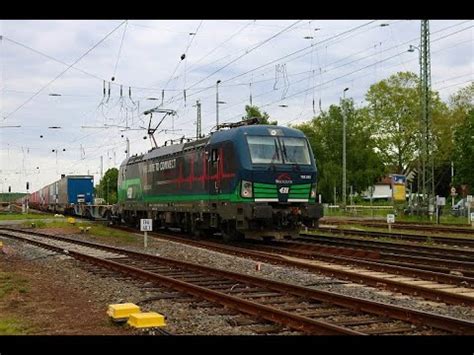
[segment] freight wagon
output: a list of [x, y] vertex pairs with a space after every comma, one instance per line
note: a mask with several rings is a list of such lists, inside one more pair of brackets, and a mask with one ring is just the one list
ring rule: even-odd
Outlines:
[[61, 179], [50, 184], [31, 194], [29, 202], [31, 207], [46, 211], [63, 213], [68, 214], [75, 214], [74, 210], [75, 206], [82, 205], [91, 205], [94, 197], [93, 176], [87, 175], [61, 175]]

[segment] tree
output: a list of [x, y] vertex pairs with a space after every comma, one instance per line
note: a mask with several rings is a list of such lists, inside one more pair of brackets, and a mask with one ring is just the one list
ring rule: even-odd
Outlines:
[[261, 124], [266, 124], [277, 125], [277, 121], [269, 121], [269, 117], [268, 113], [265, 112], [261, 113], [259, 108], [256, 106], [246, 105], [245, 107], [246, 115], [242, 117], [242, 120], [244, 120], [256, 117], [260, 119]]
[[474, 167], [473, 169], [474, 161], [474, 109], [471, 109], [464, 123], [459, 126], [455, 131], [454, 136], [454, 150], [453, 159], [455, 170], [455, 175], [454, 180], [456, 184], [467, 184], [472, 188], [474, 185]]
[[[420, 92], [420, 81], [416, 74], [409, 72], [399, 72], [371, 86], [366, 95], [366, 99], [369, 103], [366, 122], [370, 124], [375, 136], [376, 146], [382, 157], [385, 165], [390, 166], [393, 173], [408, 174], [416, 168], [416, 163], [420, 153], [421, 125]], [[434, 150], [439, 152], [438, 148], [443, 149], [441, 142], [445, 142], [438, 137], [446, 133], [446, 119], [447, 109], [445, 104], [440, 99], [437, 93], [431, 92], [431, 107]]]
[[117, 187], [118, 173], [118, 169], [114, 168], [109, 168], [105, 173], [99, 184], [96, 187], [96, 196], [101, 197], [105, 199], [106, 203], [111, 204], [115, 204], [117, 201]]
[[[445, 107], [441, 115], [433, 116], [433, 128], [436, 145], [435, 160], [436, 194], [445, 195], [449, 194], [449, 190], [453, 183], [462, 184], [468, 184], [472, 186], [474, 181], [469, 176], [470, 171], [464, 168], [468, 166], [472, 166], [473, 158], [469, 163], [469, 152], [472, 152], [472, 145], [469, 145], [469, 140], [470, 122], [470, 115], [474, 109], [474, 82], [459, 90], [449, 98], [449, 107]], [[451, 182], [451, 161], [455, 162], [455, 179]]]
[[[340, 195], [342, 183], [342, 123], [343, 119], [341, 106], [331, 105], [327, 112], [323, 112], [311, 121], [295, 126], [295, 128], [302, 130], [308, 138], [315, 156], [318, 169], [318, 189], [325, 201], [332, 201], [335, 186]], [[346, 111], [346, 136], [347, 186], [353, 186], [354, 192], [362, 192], [384, 174], [384, 166], [379, 154], [375, 150], [375, 144], [370, 127], [366, 124], [363, 109], [356, 110], [352, 100], [348, 99], [341, 103]]]

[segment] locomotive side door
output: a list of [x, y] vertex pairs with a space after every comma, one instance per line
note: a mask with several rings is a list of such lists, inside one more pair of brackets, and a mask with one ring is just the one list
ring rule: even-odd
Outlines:
[[208, 187], [209, 199], [213, 200], [217, 199], [221, 189], [220, 190], [219, 167], [220, 163], [219, 148], [217, 145], [210, 145], [208, 152], [208, 169], [207, 173], [208, 179]]
[[219, 221], [218, 220], [218, 200], [220, 191], [219, 168], [220, 161], [219, 152], [219, 145], [209, 145], [207, 153], [207, 184], [209, 200], [208, 204], [209, 214], [209, 226], [211, 229], [218, 228]]

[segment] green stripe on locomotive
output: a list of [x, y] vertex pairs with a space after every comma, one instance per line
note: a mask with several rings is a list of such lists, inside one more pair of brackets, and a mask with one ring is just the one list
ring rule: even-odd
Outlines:
[[[253, 187], [254, 191], [254, 198], [244, 198], [240, 196], [241, 186], [240, 182], [232, 193], [208, 194], [184, 194], [149, 195], [144, 194], [139, 177], [134, 179], [125, 180], [119, 188], [119, 202], [181, 202], [204, 201], [222, 201], [238, 203], [247, 202], [255, 202], [255, 199], [270, 198], [278, 198], [278, 188], [276, 184], [272, 184], [254, 183]], [[309, 199], [311, 184], [295, 184], [290, 186], [288, 199], [308, 199], [309, 203], [315, 199]]]

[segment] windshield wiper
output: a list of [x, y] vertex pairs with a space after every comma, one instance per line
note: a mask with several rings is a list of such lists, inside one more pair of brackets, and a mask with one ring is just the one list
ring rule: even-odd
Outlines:
[[273, 170], [276, 171], [276, 168], [274, 163], [275, 159], [280, 160], [279, 150], [277, 144], [276, 140], [274, 140], [275, 148], [275, 154], [273, 156], [269, 166], [268, 170], [273, 167]]
[[285, 157], [287, 163], [293, 164], [293, 171], [296, 167], [297, 172], [301, 170], [299, 165], [294, 158], [293, 160], [295, 160], [294, 162], [289, 160], [287, 153], [286, 145], [285, 144], [283, 139], [281, 142], [283, 153]]

